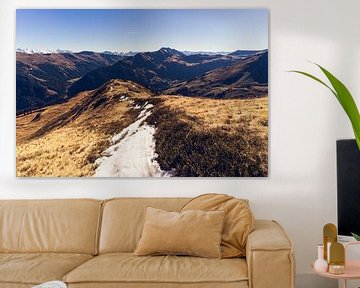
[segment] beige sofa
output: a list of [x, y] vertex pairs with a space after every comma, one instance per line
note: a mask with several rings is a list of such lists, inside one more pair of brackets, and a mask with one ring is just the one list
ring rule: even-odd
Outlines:
[[246, 258], [224, 259], [210, 259], [182, 256], [153, 256], [139, 257], [131, 255], [141, 235], [145, 207], [150, 206], [172, 211], [178, 210], [190, 199], [180, 198], [119, 198], [102, 201], [89, 199], [65, 200], [0, 200], [0, 288], [26, 287], [52, 280], [62, 280], [72, 288], [114, 287], [125, 288], [145, 287], [150, 288], [240, 288], [244, 287], [261, 288], [294, 288], [294, 258], [291, 242], [282, 228], [275, 222], [267, 220], [257, 220], [255, 231], [251, 233], [248, 239]]

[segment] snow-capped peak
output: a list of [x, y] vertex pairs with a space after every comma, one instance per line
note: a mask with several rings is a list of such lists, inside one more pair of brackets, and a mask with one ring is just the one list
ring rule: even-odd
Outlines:
[[72, 51], [68, 50], [56, 49], [58, 50], [46, 50], [36, 49], [32, 49], [24, 48], [26, 49], [18, 48], [17, 47], [16, 52], [17, 52], [29, 54], [43, 54], [60, 53], [73, 53]]
[[100, 53], [100, 54], [115, 55], [121, 55], [119, 56], [126, 54], [123, 52], [109, 51], [103, 51], [101, 52]]
[[76, 52], [69, 50], [58, 49], [54, 50], [44, 50], [38, 49], [18, 48], [17, 47], [16, 52], [30, 54], [51, 54], [56, 53], [60, 54], [69, 53], [87, 53], [89, 52], [103, 54], [118, 56], [132, 56], [138, 53], [139, 52], [131, 52], [133, 51], [126, 52], [108, 51], [96, 52], [88, 51]]

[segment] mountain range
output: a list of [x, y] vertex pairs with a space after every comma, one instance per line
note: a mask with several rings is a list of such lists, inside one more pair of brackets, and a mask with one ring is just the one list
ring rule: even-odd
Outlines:
[[243, 60], [227, 66], [218, 68], [188, 81], [181, 82], [164, 91], [163, 93], [172, 94], [178, 94], [186, 96], [192, 96], [216, 98], [254, 98], [263, 96], [267, 94], [268, 86], [268, 51], [256, 54], [255, 54]]
[[40, 107], [63, 102], [81, 92], [95, 89], [113, 79], [120, 79], [133, 81], [149, 89], [154, 93], [179, 94], [186, 96], [195, 96], [217, 98], [253, 98], [267, 95], [268, 71], [268, 50], [256, 51], [237, 50], [231, 53], [186, 53], [170, 48], [165, 47], [153, 52], [140, 52], [133, 55], [120, 55], [109, 52], [99, 53], [86, 51], [77, 53], [72, 52], [43, 54], [39, 53], [31, 54], [18, 51], [16, 55], [17, 72], [16, 76], [17, 84], [17, 113]]
[[63, 102], [67, 94], [67, 89], [71, 84], [71, 82], [91, 71], [97, 68], [114, 64], [123, 56], [103, 54], [92, 52], [68, 53], [57, 53], [43, 54], [37, 53], [33, 54], [18, 52], [16, 54], [16, 93], [17, 97], [16, 106], [17, 111], [25, 111], [34, 108], [46, 106], [57, 103]]
[[[79, 54], [83, 52], [87, 52], [88, 51], [75, 52], [70, 50], [62, 49], [50, 50], [36, 49], [22, 48], [18, 48], [17, 47], [16, 52], [30, 54], [52, 54], [56, 53], [61, 54], [67, 53], [72, 54]], [[106, 51], [105, 51], [101, 51], [103, 52], [96, 52], [94, 53], [105, 54], [113, 55], [128, 56], [132, 56], [138, 53], [138, 52], [129, 51], [129, 52]]]

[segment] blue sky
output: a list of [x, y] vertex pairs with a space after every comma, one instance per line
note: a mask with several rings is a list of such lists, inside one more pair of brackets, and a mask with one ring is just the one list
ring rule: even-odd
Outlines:
[[108, 10], [38, 9], [17, 9], [16, 48], [23, 48], [49, 50], [64, 49], [75, 51], [89, 50], [94, 51], [155, 51], [162, 47], [169, 47], [179, 50], [204, 51], [232, 51], [241, 49], [258, 50], [268, 48], [268, 11], [264, 9], [201, 10], [163, 10], [159, 9], [149, 10]]

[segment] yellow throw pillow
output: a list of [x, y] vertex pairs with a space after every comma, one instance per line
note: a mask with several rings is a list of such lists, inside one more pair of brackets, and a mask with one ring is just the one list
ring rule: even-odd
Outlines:
[[196, 210], [216, 211], [219, 210], [225, 211], [226, 214], [223, 228], [221, 246], [223, 251], [222, 256], [223, 258], [244, 257], [246, 253], [246, 245], [248, 234], [254, 230], [254, 218], [249, 206], [247, 200], [241, 200], [225, 194], [204, 194], [193, 199], [183, 206], [181, 211]]
[[141, 237], [133, 254], [137, 256], [154, 255], [187, 255], [211, 258], [221, 258], [221, 236], [225, 213], [224, 211], [205, 211], [193, 210], [182, 212], [170, 212], [150, 207], [146, 208], [145, 220]]

